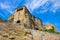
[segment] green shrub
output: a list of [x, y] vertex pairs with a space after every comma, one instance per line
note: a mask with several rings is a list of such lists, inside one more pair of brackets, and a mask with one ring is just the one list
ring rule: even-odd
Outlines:
[[48, 29], [50, 30], [42, 30], [45, 32], [53, 33], [60, 34], [60, 32], [56, 32], [52, 29]]

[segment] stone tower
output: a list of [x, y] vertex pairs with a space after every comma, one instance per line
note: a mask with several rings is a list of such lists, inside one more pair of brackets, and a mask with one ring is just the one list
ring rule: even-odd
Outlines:
[[[25, 6], [24, 5], [23, 7], [16, 9], [14, 13], [9, 19], [10, 20], [14, 23], [12, 24], [18, 24], [22, 27], [27, 27], [32, 28], [36, 28], [41, 29], [39, 27], [43, 28], [42, 27], [42, 24], [40, 20], [36, 18], [32, 15], [31, 14]], [[13, 20], [14, 21], [11, 20], [12, 18]]]

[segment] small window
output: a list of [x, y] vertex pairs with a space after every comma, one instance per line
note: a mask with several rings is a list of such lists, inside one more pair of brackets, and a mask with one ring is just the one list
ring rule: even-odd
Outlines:
[[18, 19], [16, 23], [20, 23], [20, 19], [19, 21]]
[[23, 10], [23, 8], [19, 8], [19, 9], [16, 10], [18, 11]]
[[38, 30], [40, 29], [36, 28], [34, 29]]

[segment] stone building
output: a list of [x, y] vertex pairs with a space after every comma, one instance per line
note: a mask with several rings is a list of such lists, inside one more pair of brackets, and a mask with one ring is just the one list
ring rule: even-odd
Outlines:
[[43, 29], [43, 26], [41, 21], [37, 18], [36, 18], [32, 15], [31, 14], [26, 7], [27, 6], [23, 6], [23, 7], [16, 9], [13, 15], [9, 17], [11, 18], [7, 19], [12, 22], [14, 24], [18, 24], [22, 27], [26, 27], [25, 26], [30, 28], [34, 28], [35, 30], [35, 28], [41, 30]]
[[44, 25], [45, 29], [49, 30], [47, 29], [53, 29], [54, 25], [52, 24], [46, 24]]

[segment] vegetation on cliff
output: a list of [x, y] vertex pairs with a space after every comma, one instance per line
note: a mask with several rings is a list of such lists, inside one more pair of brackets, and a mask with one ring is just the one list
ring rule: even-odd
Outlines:
[[53, 25], [52, 29], [48, 29], [44, 30], [41, 31], [52, 33], [60, 34], [60, 32], [57, 31], [54, 27]]

